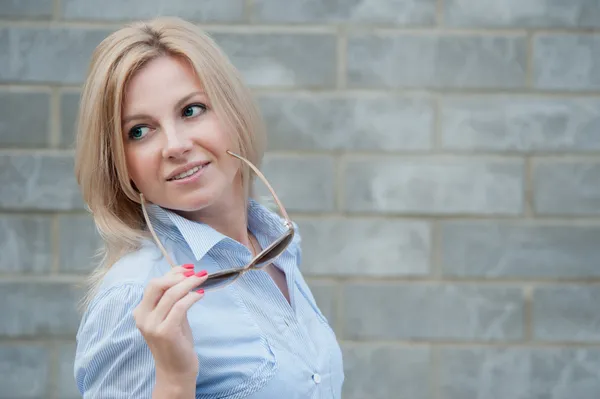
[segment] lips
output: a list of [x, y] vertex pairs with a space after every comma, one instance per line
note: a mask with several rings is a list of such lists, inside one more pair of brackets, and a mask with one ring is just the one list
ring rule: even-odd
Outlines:
[[174, 181], [183, 179], [197, 173], [209, 164], [209, 162], [198, 162], [196, 163], [192, 163], [176, 169], [171, 173], [167, 179], [167, 181]]

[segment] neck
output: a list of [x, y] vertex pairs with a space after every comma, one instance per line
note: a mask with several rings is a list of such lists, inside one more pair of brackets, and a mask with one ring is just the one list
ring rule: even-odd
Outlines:
[[247, 247], [253, 252], [252, 245], [249, 238], [247, 208], [247, 202], [241, 184], [233, 184], [230, 190], [224, 193], [223, 197], [212, 205], [195, 212], [178, 212], [183, 216], [189, 219], [206, 224], [210, 226], [220, 233], [229, 237], [239, 242]]

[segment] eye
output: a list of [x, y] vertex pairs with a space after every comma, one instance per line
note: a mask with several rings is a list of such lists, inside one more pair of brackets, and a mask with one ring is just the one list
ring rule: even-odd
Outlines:
[[199, 115], [206, 111], [206, 105], [202, 104], [193, 104], [185, 107], [182, 112], [182, 116], [186, 118], [191, 118]]
[[149, 132], [150, 128], [146, 126], [141, 126], [137, 125], [139, 126], [134, 126], [129, 132], [129, 138], [133, 140], [139, 140], [146, 136], [147, 133]]

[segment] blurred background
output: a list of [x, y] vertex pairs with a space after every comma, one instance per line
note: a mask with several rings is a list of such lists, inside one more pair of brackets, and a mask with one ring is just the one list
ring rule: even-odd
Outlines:
[[596, 399], [600, 397], [600, 11], [600, 0], [130, 0], [0, 0], [0, 398], [78, 398], [72, 371], [74, 336], [80, 319], [74, 305], [82, 292], [77, 285], [91, 268], [90, 258], [100, 241], [86, 212], [73, 176], [72, 147], [79, 91], [93, 47], [125, 21], [178, 14], [201, 25], [219, 42], [254, 90], [268, 124], [270, 143], [263, 169], [302, 230], [304, 252], [302, 269], [343, 346], [346, 375], [343, 399]]

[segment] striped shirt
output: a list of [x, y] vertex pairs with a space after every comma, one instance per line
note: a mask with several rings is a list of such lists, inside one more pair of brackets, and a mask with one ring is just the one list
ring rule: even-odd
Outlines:
[[[207, 292], [204, 298], [192, 306], [188, 314], [200, 367], [196, 382], [196, 398], [209, 399], [223, 398], [284, 399], [302, 398], [339, 399], [344, 378], [341, 352], [335, 335], [319, 308], [299, 269], [301, 254], [299, 233], [288, 248], [274, 264], [285, 273], [290, 297], [289, 303], [270, 276], [264, 271], [247, 272], [233, 284], [219, 290]], [[154, 243], [148, 240], [140, 249], [121, 258], [107, 273], [97, 294], [83, 316], [78, 332], [74, 371], [78, 388], [84, 398], [151, 398], [155, 378], [154, 358], [134, 322], [132, 311], [141, 300], [145, 286], [150, 279], [164, 275], [171, 268]], [[253, 256], [245, 246], [204, 224], [191, 221], [155, 205], [149, 205], [148, 209], [153, 225], [164, 246], [177, 264], [194, 263], [196, 271], [205, 270], [212, 272], [238, 265], [243, 267]], [[248, 227], [264, 249], [285, 230], [279, 217], [251, 199], [248, 208]]]

